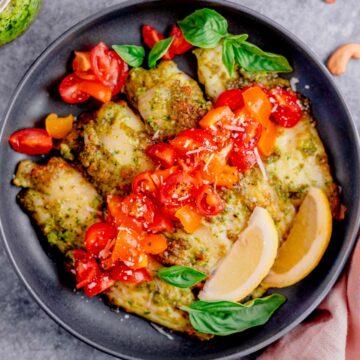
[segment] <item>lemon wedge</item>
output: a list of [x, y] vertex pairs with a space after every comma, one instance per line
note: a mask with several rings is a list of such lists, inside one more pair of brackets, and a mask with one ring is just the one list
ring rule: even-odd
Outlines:
[[239, 238], [233, 245], [229, 252], [222, 261], [214, 272], [206, 282], [203, 289], [199, 294], [200, 300], [227, 300], [238, 301], [249, 295], [261, 282], [269, 272], [275, 260], [278, 248], [278, 234], [272, 218], [268, 211], [260, 207], [256, 207], [251, 216], [247, 228], [240, 234]]
[[312, 187], [309, 190], [295, 217], [294, 222], [287, 239], [281, 246], [276, 260], [268, 276], [264, 279], [263, 286], [280, 288], [289, 286], [298, 282], [308, 275], [319, 263], [327, 247], [330, 240], [332, 229], [332, 217], [329, 203], [325, 193], [321, 189]]

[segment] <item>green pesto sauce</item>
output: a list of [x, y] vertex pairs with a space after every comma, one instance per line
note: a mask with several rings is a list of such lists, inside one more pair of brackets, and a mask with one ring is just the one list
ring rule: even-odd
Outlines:
[[40, 9], [41, 5], [41, 0], [11, 0], [9, 4], [0, 15], [0, 46], [13, 40], [17, 37], [29, 27], [36, 17]]

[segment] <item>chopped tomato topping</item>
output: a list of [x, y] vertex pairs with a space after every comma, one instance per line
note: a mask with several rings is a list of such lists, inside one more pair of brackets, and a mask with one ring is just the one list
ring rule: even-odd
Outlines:
[[175, 216], [181, 223], [187, 233], [192, 233], [196, 231], [201, 225], [202, 216], [191, 206], [189, 205], [185, 205], [178, 210], [176, 211]]
[[211, 186], [207, 185], [203, 185], [199, 190], [196, 199], [197, 207], [200, 213], [205, 216], [211, 216], [216, 215], [222, 211], [224, 207], [221, 199], [219, 195]]
[[36, 128], [29, 128], [14, 132], [9, 138], [9, 142], [14, 151], [30, 155], [40, 155], [49, 153], [53, 149], [53, 144], [52, 139], [48, 132], [42, 129]]
[[74, 74], [70, 74], [65, 77], [60, 84], [59, 89], [60, 96], [62, 97], [63, 101], [67, 102], [68, 103], [78, 103], [83, 102], [89, 99], [90, 95], [84, 92], [79, 89], [79, 85], [82, 80]]
[[255, 85], [248, 88], [242, 92], [242, 94], [244, 101], [244, 106], [254, 117], [257, 120], [264, 126], [263, 122], [265, 122], [269, 119], [272, 109], [272, 107], [267, 95], [261, 87]]
[[211, 110], [201, 119], [199, 123], [202, 128], [207, 128], [211, 127], [215, 125], [220, 121], [225, 122], [230, 122], [234, 119], [234, 115], [229, 106], [225, 105], [224, 106], [218, 107], [215, 108]]
[[72, 67], [75, 74], [78, 77], [85, 80], [94, 80], [97, 78], [96, 77], [93, 72], [91, 67], [90, 52], [76, 52], [75, 50], [75, 57], [72, 63]]
[[120, 281], [126, 283], [133, 284], [137, 284], [148, 281], [152, 280], [152, 278], [149, 272], [144, 268], [139, 269], [135, 269], [135, 270], [130, 268], [123, 263], [118, 263], [110, 272], [110, 276], [113, 280]]
[[140, 244], [145, 253], [155, 255], [159, 254], [165, 251], [167, 247], [167, 243], [166, 239], [163, 235], [159, 234], [151, 234], [140, 239]]
[[115, 281], [109, 277], [111, 276], [106, 272], [100, 274], [100, 276], [95, 279], [85, 286], [84, 291], [84, 292], [88, 297], [92, 297], [97, 295], [103, 292], [109, 288], [114, 285]]
[[174, 39], [170, 47], [168, 52], [170, 55], [170, 57], [175, 55], [179, 55], [183, 54], [192, 48], [191, 44], [187, 42], [181, 30], [177, 25], [173, 25], [172, 29], [169, 35], [169, 37], [174, 37]]
[[74, 266], [76, 277], [77, 285], [75, 286], [79, 289], [84, 287], [89, 284], [101, 275], [101, 271], [97, 262], [90, 254], [83, 250], [74, 250], [73, 254], [74, 256], [74, 262], [75, 262]]
[[85, 247], [88, 251], [90, 253], [94, 255], [99, 256], [99, 254], [107, 245], [110, 241], [117, 237], [117, 231], [115, 227], [107, 223], [100, 222], [92, 225], [87, 229], [85, 236]]
[[256, 163], [257, 162], [255, 154], [253, 148], [244, 147], [242, 142], [235, 142], [234, 145], [233, 149], [230, 155], [230, 161], [233, 165], [237, 167], [239, 171], [243, 172], [253, 167]]
[[157, 186], [154, 181], [152, 175], [154, 174], [150, 171], [146, 171], [141, 173], [134, 178], [132, 182], [132, 189], [134, 193], [139, 194], [143, 194], [148, 196], [152, 198], [156, 197], [158, 191]]
[[57, 139], [61, 139], [65, 137], [72, 129], [74, 118], [75, 117], [71, 114], [65, 117], [58, 117], [58, 115], [54, 113], [52, 113], [47, 116], [45, 120], [45, 124], [46, 130], [51, 137]]
[[221, 93], [218, 98], [214, 106], [217, 108], [220, 107], [227, 106], [233, 111], [234, 111], [244, 106], [244, 102], [242, 92], [242, 90], [238, 89], [230, 89], [232, 90], [227, 90]]
[[78, 88], [79, 90], [87, 94], [100, 101], [105, 103], [110, 101], [112, 96], [112, 89], [104, 85], [100, 82], [96, 80], [84, 80], [80, 82], [79, 81]]
[[165, 169], [171, 167], [175, 165], [177, 161], [177, 156], [176, 151], [172, 145], [165, 143], [160, 143], [158, 144], [150, 145], [146, 150], [146, 154], [150, 157], [155, 164], [160, 165]]
[[[143, 39], [146, 45], [150, 48], [151, 48], [159, 41], [164, 39], [164, 36], [157, 30], [155, 28], [148, 25], [144, 25], [142, 28], [142, 33]], [[168, 51], [163, 57], [163, 59], [168, 60], [172, 59], [175, 55], [170, 55]]]

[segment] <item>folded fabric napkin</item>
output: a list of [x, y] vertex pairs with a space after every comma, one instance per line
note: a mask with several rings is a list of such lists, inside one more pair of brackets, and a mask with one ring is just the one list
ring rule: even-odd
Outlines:
[[330, 293], [322, 303], [315, 311], [310, 318], [305, 321], [288, 334], [267, 349], [258, 359], [265, 360], [360, 360], [360, 241], [358, 241], [351, 259], [346, 270]]

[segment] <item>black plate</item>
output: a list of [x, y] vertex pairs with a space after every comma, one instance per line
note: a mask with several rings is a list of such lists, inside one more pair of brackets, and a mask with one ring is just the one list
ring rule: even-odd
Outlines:
[[[111, 7], [83, 21], [65, 33], [42, 54], [29, 70], [18, 87], [9, 106], [2, 128], [0, 150], [1, 163], [0, 206], [2, 233], [6, 249], [16, 270], [28, 289], [42, 307], [51, 317], [77, 337], [103, 351], [125, 358], [156, 359], [238, 359], [271, 343], [292, 329], [312, 311], [330, 290], [344, 266], [354, 244], [359, 224], [359, 148], [356, 130], [344, 103], [326, 69], [300, 41], [272, 21], [242, 6], [218, 1], [192, 1], [176, 0], [143, 2], [136, 0]], [[81, 293], [74, 293], [65, 282], [64, 277], [55, 262], [49, 258], [28, 218], [20, 209], [15, 200], [18, 190], [10, 184], [16, 165], [24, 156], [11, 150], [7, 142], [9, 135], [17, 129], [39, 124], [48, 112], [64, 114], [71, 112], [77, 114], [84, 109], [94, 108], [95, 104], [85, 103], [79, 106], [66, 105], [59, 98], [57, 91], [58, 82], [67, 72], [73, 50], [89, 48], [101, 40], [109, 44], [121, 43], [140, 44], [140, 25], [146, 23], [153, 25], [164, 31], [172, 24], [194, 10], [205, 6], [215, 8], [228, 19], [231, 33], [249, 33], [251, 41], [267, 50], [285, 55], [295, 67], [294, 76], [300, 79], [299, 90], [312, 100], [314, 116], [318, 119], [318, 129], [328, 151], [334, 175], [342, 188], [342, 201], [347, 207], [347, 216], [343, 222], [335, 224], [331, 244], [320, 264], [303, 282], [281, 291], [289, 300], [272, 318], [266, 325], [235, 335], [203, 342], [178, 334], [172, 334], [174, 340], [169, 340], [159, 333], [145, 320], [133, 315], [115, 314], [97, 298], [85, 300]], [[190, 54], [177, 60], [182, 68], [194, 76], [196, 69], [194, 57]]]

